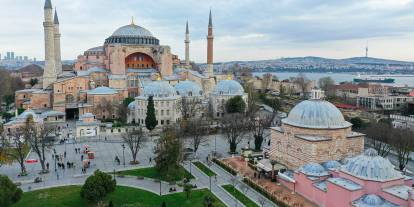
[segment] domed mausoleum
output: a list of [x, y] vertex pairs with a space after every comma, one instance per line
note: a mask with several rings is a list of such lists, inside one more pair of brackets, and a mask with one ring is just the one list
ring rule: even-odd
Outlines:
[[230, 99], [236, 96], [241, 96], [247, 106], [247, 99], [248, 95], [249, 94], [245, 93], [244, 89], [240, 83], [234, 80], [232, 80], [230, 76], [229, 76], [227, 80], [221, 80], [216, 86], [210, 95], [210, 103], [214, 117], [219, 118], [219, 117], [223, 117], [226, 111], [225, 106], [226, 102]]
[[128, 107], [130, 112], [129, 111], [128, 123], [136, 123], [141, 125], [145, 125], [146, 112], [147, 112], [148, 99], [151, 97], [153, 98], [154, 102], [155, 113], [158, 123], [157, 127], [161, 127], [173, 124], [177, 122], [181, 119], [180, 102], [181, 104], [181, 96], [177, 94], [173, 86], [172, 86], [166, 81], [157, 80], [155, 81], [151, 81], [144, 85], [143, 93], [135, 98], [135, 101], [131, 103]]
[[363, 134], [352, 131], [352, 124], [345, 120], [340, 110], [329, 102], [321, 99], [318, 90], [314, 90], [312, 99], [299, 102], [289, 113], [288, 117], [282, 120], [282, 125], [279, 127], [273, 127], [271, 131], [272, 135], [271, 148], [271, 157], [290, 168], [295, 169], [308, 163], [323, 163], [332, 160], [339, 160], [362, 153], [364, 140]]

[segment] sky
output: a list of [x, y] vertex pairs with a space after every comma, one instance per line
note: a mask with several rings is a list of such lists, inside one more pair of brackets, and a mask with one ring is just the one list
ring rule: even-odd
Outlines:
[[[214, 32], [214, 61], [253, 60], [272, 59], [284, 57], [317, 56], [332, 58], [345, 58], [365, 55], [365, 48], [368, 44], [370, 57], [414, 61], [414, 9], [414, 0], [210, 0], [206, 1], [194, 0], [52, 0], [53, 7], [57, 9], [59, 15], [61, 35], [62, 59], [72, 60], [89, 48], [102, 45], [105, 39], [111, 35], [117, 28], [129, 24], [133, 15], [136, 24], [148, 29], [164, 45], [169, 45], [173, 53], [184, 59], [184, 43], [185, 21], [189, 21], [191, 42], [190, 47], [190, 59], [200, 63], [206, 62], [206, 40], [209, 8], [212, 8]], [[25, 55], [39, 59], [44, 58], [43, 25], [43, 8], [44, 0], [0, 0], [2, 11], [0, 15], [0, 53], [4, 56], [6, 51], [15, 51], [16, 55]]]

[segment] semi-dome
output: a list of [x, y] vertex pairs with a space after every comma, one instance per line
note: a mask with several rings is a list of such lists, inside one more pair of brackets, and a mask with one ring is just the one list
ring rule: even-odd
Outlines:
[[402, 178], [401, 173], [394, 169], [394, 167], [389, 160], [378, 155], [377, 151], [371, 148], [369, 148], [362, 154], [355, 157], [349, 159], [349, 160], [346, 164], [342, 165], [340, 169], [344, 172], [364, 180], [383, 181], [387, 181]]
[[321, 165], [317, 163], [308, 163], [301, 167], [299, 171], [309, 176], [313, 176], [317, 177], [324, 176], [330, 175], [329, 174], [322, 165]]
[[244, 94], [244, 90], [240, 83], [234, 80], [223, 80], [218, 83], [213, 92], [214, 94], [221, 95], [242, 95]]
[[354, 205], [352, 206], [361, 207], [397, 207], [398, 205], [391, 203], [383, 198], [377, 195], [373, 194], [366, 194], [357, 200], [352, 203]]
[[195, 82], [186, 80], [187, 81], [182, 81], [175, 85], [175, 89], [178, 95], [185, 96], [200, 96], [204, 93], [203, 92], [200, 86], [196, 83]]
[[144, 97], [148, 97], [152, 96], [155, 98], [165, 98], [177, 96], [176, 95], [175, 89], [167, 82], [163, 81], [153, 81], [143, 86], [145, 87], [144, 88], [143, 95]]
[[302, 101], [296, 105], [289, 113], [288, 117], [282, 120], [283, 123], [294, 126], [306, 128], [321, 129], [334, 129], [347, 128], [353, 125], [345, 120], [340, 110], [331, 103], [327, 101], [316, 99]]
[[112, 35], [104, 41], [106, 42], [104, 43], [110, 44], [114, 43], [129, 44], [142, 44], [159, 45], [159, 40], [153, 36], [151, 32], [148, 30], [140, 26], [136, 25], [132, 22], [131, 24], [123, 26], [114, 31]]

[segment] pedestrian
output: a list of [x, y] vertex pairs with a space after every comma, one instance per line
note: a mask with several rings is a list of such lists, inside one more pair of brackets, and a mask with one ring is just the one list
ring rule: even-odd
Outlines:
[[47, 170], [49, 170], [49, 162], [47, 162], [46, 165]]
[[65, 170], [65, 165], [66, 164], [62, 163], [62, 169]]
[[84, 156], [82, 154], [81, 157], [81, 161], [83, 161]]
[[66, 150], [64, 153], [64, 157], [66, 160]]
[[149, 164], [153, 163], [152, 162], [152, 158], [150, 156], [149, 158]]
[[107, 141], [107, 137], [105, 135], [105, 141]]

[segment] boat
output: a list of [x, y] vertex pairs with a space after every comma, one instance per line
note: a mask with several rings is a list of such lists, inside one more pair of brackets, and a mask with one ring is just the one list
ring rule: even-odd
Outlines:
[[394, 78], [384, 77], [361, 77], [359, 74], [357, 77], [352, 80], [356, 83], [365, 83], [369, 82], [380, 83], [394, 83], [395, 81], [395, 79]]

